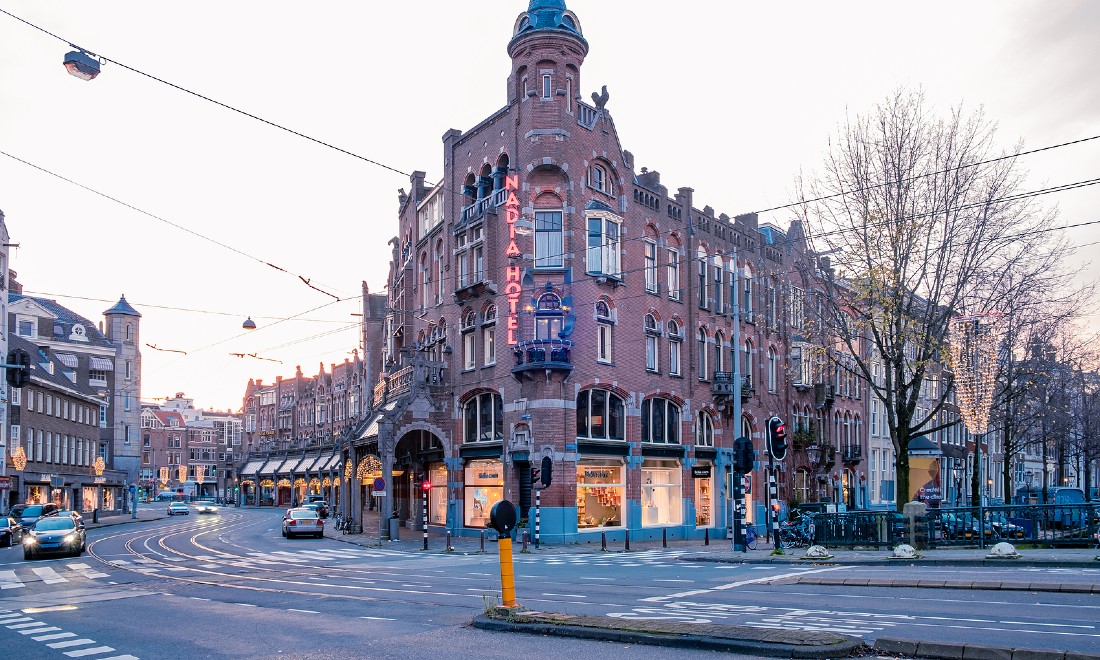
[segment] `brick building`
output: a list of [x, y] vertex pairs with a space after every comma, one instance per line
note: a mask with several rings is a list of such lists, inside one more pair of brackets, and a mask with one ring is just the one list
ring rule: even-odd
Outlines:
[[578, 19], [560, 0], [534, 0], [518, 18], [507, 50], [512, 61], [504, 106], [466, 132], [451, 129], [443, 135], [444, 176], [433, 185], [418, 171], [399, 197], [398, 234], [393, 238], [387, 304], [365, 309], [365, 346], [379, 346], [381, 375], [375, 382], [371, 415], [341, 447], [345, 509], [357, 518], [374, 505], [368, 484], [380, 476], [387, 483], [385, 509], [413, 528], [424, 518], [421, 487], [427, 491], [429, 525], [444, 525], [456, 534], [476, 534], [488, 524], [489, 509], [502, 498], [515, 502], [526, 517], [532, 504], [532, 469], [551, 457], [554, 483], [540, 492], [542, 538], [549, 541], [590, 540], [605, 531], [612, 538], [701, 538], [707, 529], [726, 531], [732, 442], [740, 434], [752, 437], [760, 459], [752, 477], [749, 518], [759, 524], [764, 514], [763, 422], [774, 414], [790, 420], [798, 446], [776, 470], [782, 499], [844, 499], [853, 507], [867, 503], [863, 476], [865, 397], [858, 380], [834, 365], [844, 357], [819, 335], [814, 294], [821, 264], [807, 250], [801, 227], [762, 225], [754, 213], [730, 217], [697, 204], [689, 186], [670, 193], [656, 171], [635, 167], [634, 156], [623, 148], [609, 110], [607, 88], [583, 102], [582, 66], [589, 49]]
[[195, 408], [193, 399], [186, 398], [182, 392], [159, 404], [143, 404], [141, 417], [142, 437], [142, 466], [139, 484], [146, 496], [154, 496], [163, 490], [182, 491], [188, 496], [214, 498], [233, 501], [234, 489], [238, 487], [235, 470], [236, 463], [243, 458], [242, 443], [242, 415], [238, 413], [211, 411]]

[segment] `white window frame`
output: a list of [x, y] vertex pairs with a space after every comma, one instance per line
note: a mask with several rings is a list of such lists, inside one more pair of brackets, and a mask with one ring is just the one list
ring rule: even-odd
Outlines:
[[[586, 213], [586, 274], [622, 279], [622, 256], [623, 224], [621, 218], [611, 213], [598, 211]], [[599, 233], [592, 232], [593, 223], [598, 223]]]
[[[563, 211], [559, 209], [535, 209], [534, 268], [561, 268], [564, 264], [564, 228]], [[557, 224], [556, 229], [539, 229], [540, 220], [544, 222], [552, 222], [552, 218], [539, 218], [544, 214], [556, 216]]]
[[669, 299], [677, 301], [681, 300], [680, 269], [680, 254], [678, 248], [667, 248], [666, 255], [668, 260], [667, 264], [668, 294]]
[[644, 272], [645, 290], [650, 293], [657, 293], [658, 289], [657, 274], [657, 244], [652, 240], [646, 238], [643, 242]]

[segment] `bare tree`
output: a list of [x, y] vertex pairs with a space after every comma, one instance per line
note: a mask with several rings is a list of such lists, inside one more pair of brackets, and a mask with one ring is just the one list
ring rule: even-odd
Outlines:
[[[804, 213], [812, 244], [817, 253], [831, 252], [831, 267], [823, 273], [825, 296], [824, 320], [846, 345], [851, 370], [867, 384], [871, 396], [880, 400], [895, 453], [898, 509], [902, 507], [909, 491], [908, 449], [911, 438], [940, 429], [937, 417], [948, 397], [948, 387], [937, 388], [929, 402], [924, 382], [941, 370], [949, 321], [958, 314], [997, 310], [1010, 303], [1009, 292], [999, 284], [1009, 272], [1018, 284], [1033, 278], [1050, 252], [1043, 230], [1051, 226], [1054, 214], [1041, 210], [1030, 196], [1021, 193], [1022, 175], [1013, 156], [994, 158], [995, 127], [979, 111], [968, 115], [957, 107], [944, 117], [935, 117], [919, 92], [899, 91], [863, 116], [852, 119], [842, 126], [826, 157], [824, 170], [805, 187]], [[873, 363], [882, 365], [882, 377], [873, 378]]]

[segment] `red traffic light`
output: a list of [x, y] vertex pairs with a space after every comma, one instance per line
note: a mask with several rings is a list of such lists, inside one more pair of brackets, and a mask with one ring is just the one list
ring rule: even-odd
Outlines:
[[431, 481], [427, 480], [426, 480], [422, 482], [421, 486], [422, 490], [426, 491], [430, 491], [432, 487], [432, 485]]

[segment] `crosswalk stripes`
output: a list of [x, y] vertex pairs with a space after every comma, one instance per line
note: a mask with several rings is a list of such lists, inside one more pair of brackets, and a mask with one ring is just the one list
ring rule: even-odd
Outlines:
[[[650, 550], [627, 553], [608, 553], [538, 557], [536, 562], [542, 565], [558, 566], [563, 565], [579, 565], [637, 567], [644, 566], [664, 566], [676, 561], [677, 557], [688, 552], [679, 550]], [[536, 559], [522, 559], [516, 561], [536, 561]]]
[[59, 650], [65, 655], [72, 658], [81, 658], [88, 657], [97, 660], [140, 660], [136, 656], [125, 654], [104, 657], [104, 654], [115, 653], [115, 648], [99, 644], [90, 638], [79, 637], [75, 633], [63, 631], [59, 628], [25, 615], [21, 612], [14, 612], [10, 610], [0, 609], [0, 626], [30, 637], [34, 641], [39, 642], [52, 649]]
[[47, 566], [30, 567], [28, 571], [23, 571], [22, 577], [16, 570], [8, 570], [0, 571], [0, 590], [24, 588], [27, 582], [39, 581], [45, 584], [59, 584], [71, 582], [73, 578], [86, 579], [94, 579], [108, 577], [110, 575], [95, 570], [87, 564], [78, 563], [62, 564], [69, 572], [58, 572], [55, 568]]

